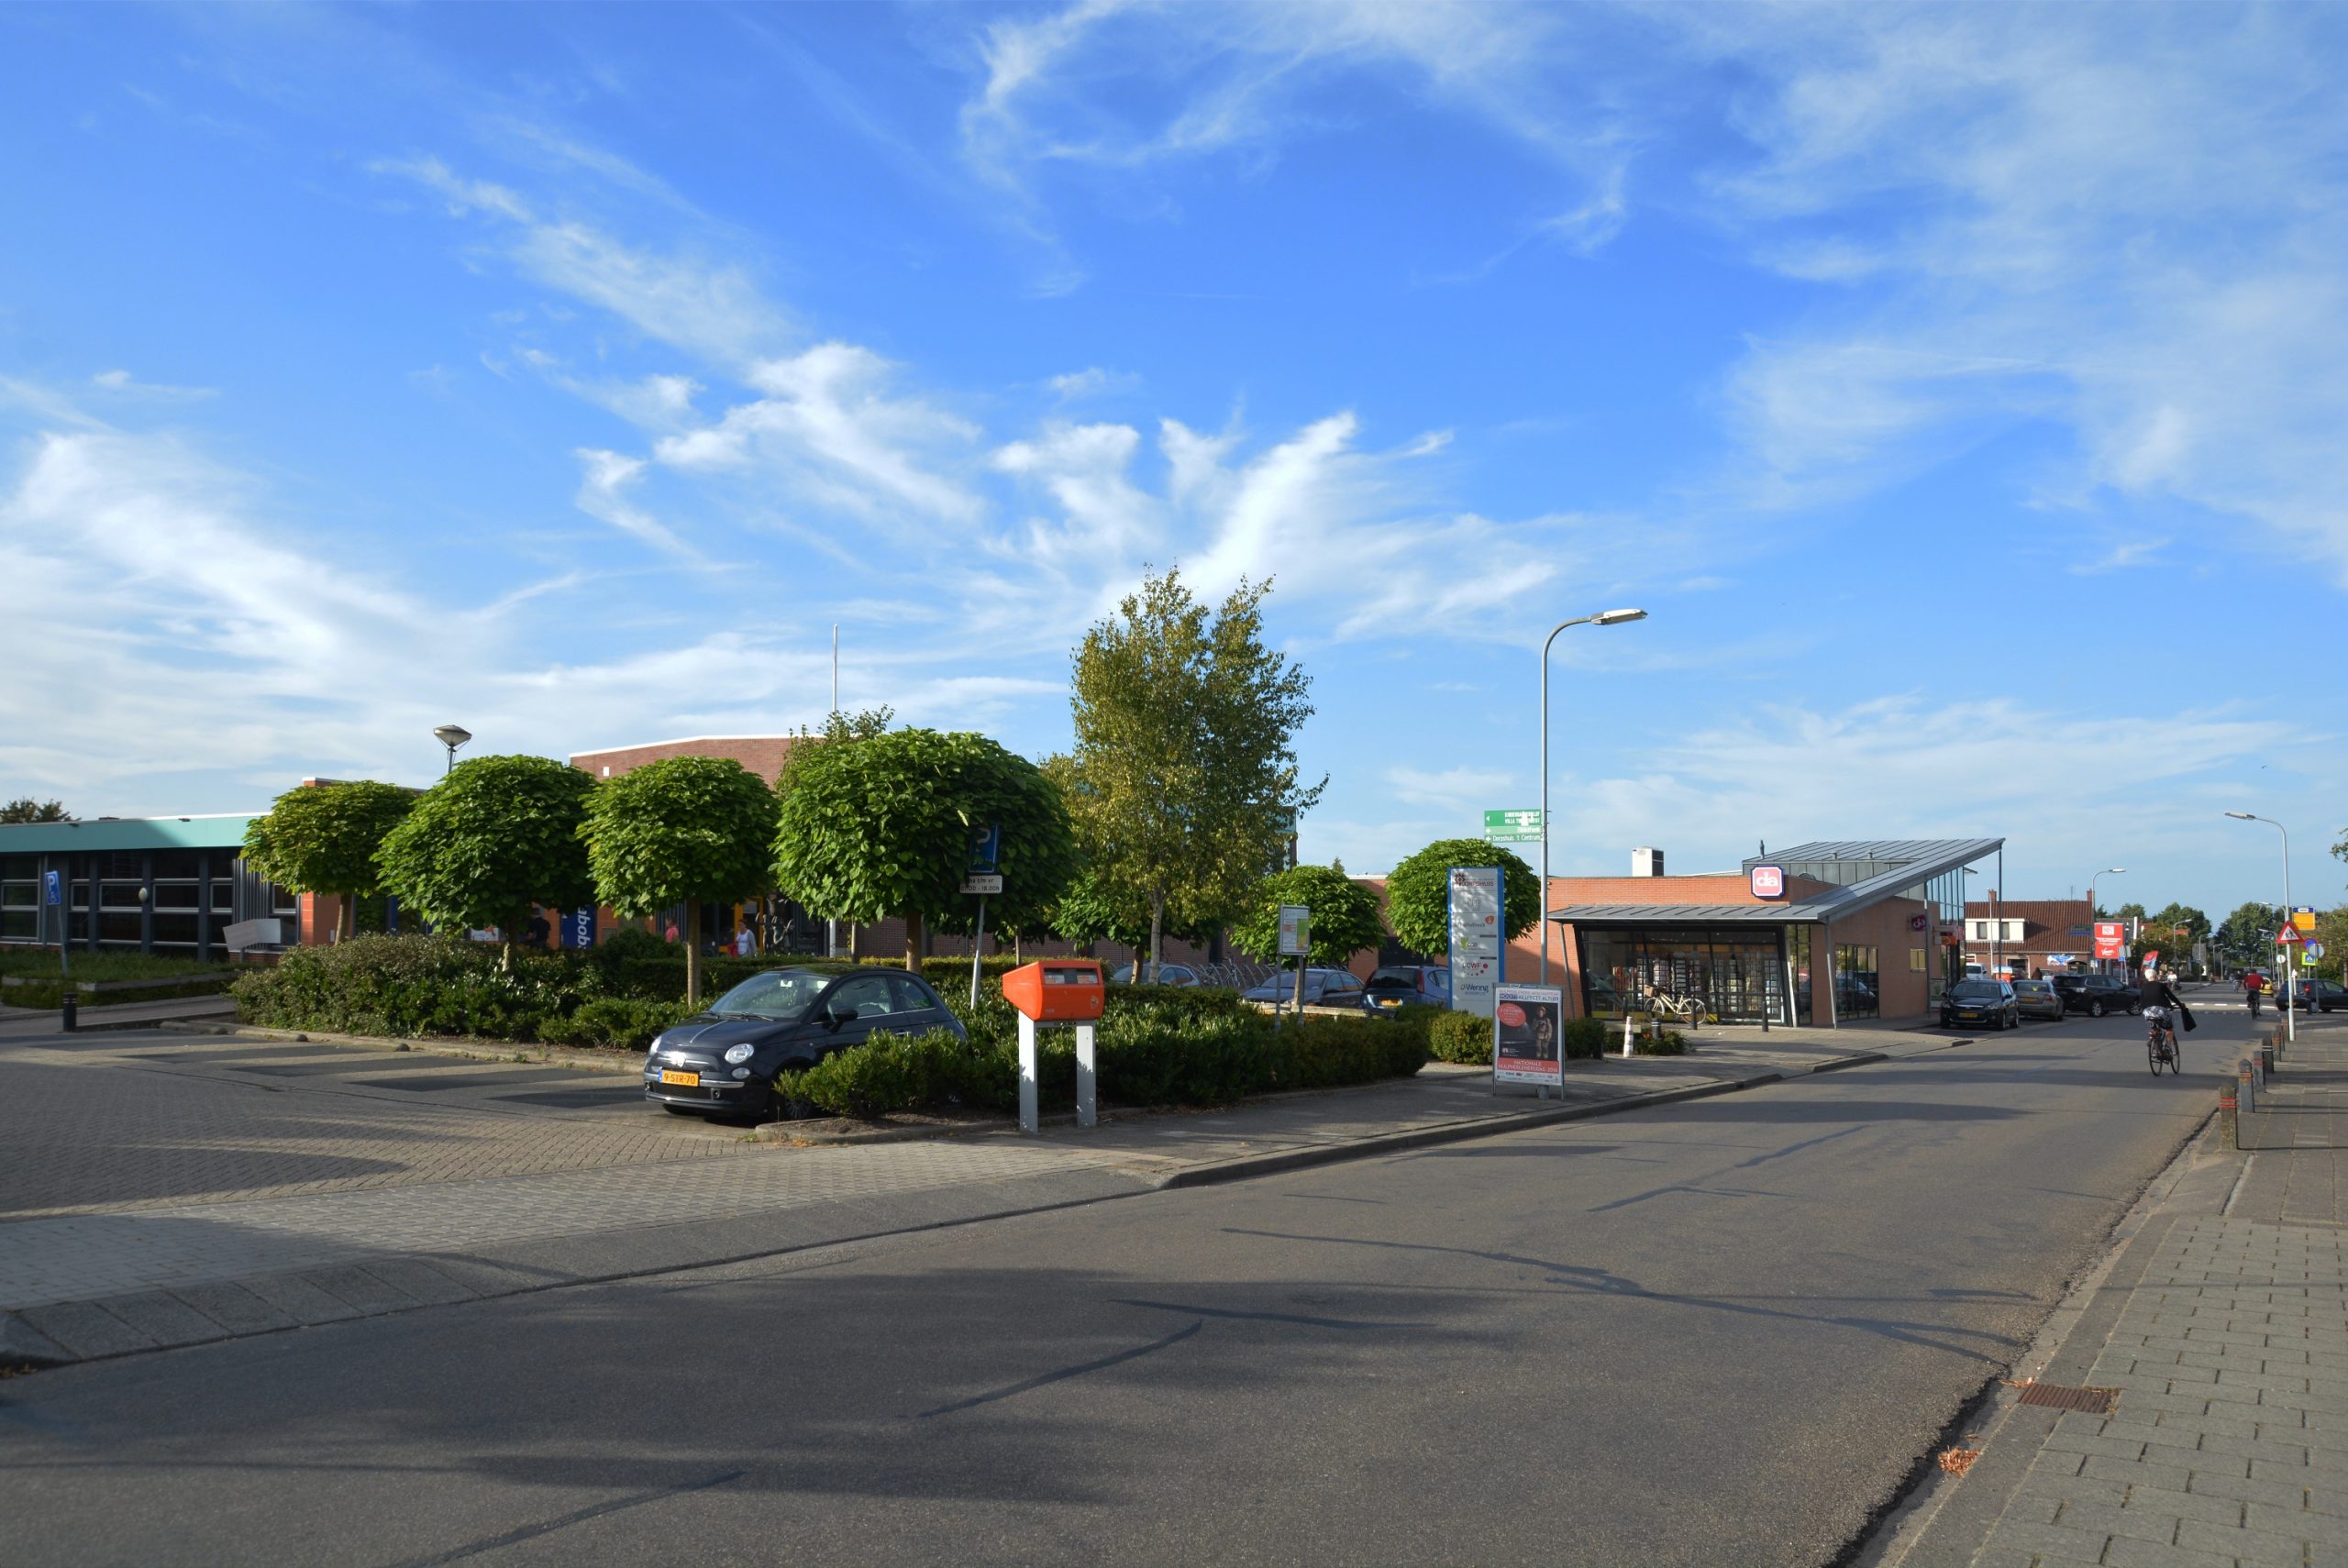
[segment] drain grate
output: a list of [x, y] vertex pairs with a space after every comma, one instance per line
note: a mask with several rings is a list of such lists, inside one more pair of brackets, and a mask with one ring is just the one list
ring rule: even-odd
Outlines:
[[2103, 1415], [2110, 1413], [2119, 1396], [2118, 1389], [2066, 1386], [2033, 1382], [2021, 1385], [2018, 1402], [2022, 1404]]

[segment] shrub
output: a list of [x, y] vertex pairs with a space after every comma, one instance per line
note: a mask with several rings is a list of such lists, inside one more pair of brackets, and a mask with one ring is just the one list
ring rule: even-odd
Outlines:
[[1415, 1075], [1428, 1058], [1428, 1023], [1419, 1019], [1352, 1018], [1309, 1015], [1280, 1029], [1288, 1050], [1281, 1087], [1304, 1088], [1332, 1087]]
[[810, 1103], [835, 1115], [870, 1118], [923, 1105], [995, 1105], [1017, 1095], [1015, 1062], [940, 1029], [908, 1037], [878, 1032], [860, 1044], [827, 1056], [811, 1068], [781, 1074], [776, 1085], [783, 1096]]
[[500, 968], [497, 949], [457, 938], [404, 934], [360, 936], [335, 945], [290, 949], [271, 967], [242, 976], [230, 987], [243, 1021], [265, 1026], [372, 1034], [449, 1034], [530, 1042], [548, 1021], [566, 1017], [595, 991], [591, 973], [569, 955], [521, 952], [511, 970]]
[[1685, 1055], [1687, 1048], [1686, 1035], [1678, 1031], [1667, 1029], [1656, 1032], [1638, 1037], [1634, 1045], [1634, 1055], [1655, 1056]]
[[538, 1038], [549, 1043], [577, 1046], [642, 1050], [662, 1031], [692, 1015], [696, 1010], [681, 1000], [654, 1001], [629, 997], [605, 997], [586, 1000], [569, 1018], [558, 1017], [546, 1020], [538, 1027]]
[[1429, 1026], [1429, 1046], [1434, 1057], [1446, 1063], [1490, 1066], [1493, 1060], [1493, 1035], [1491, 1020], [1471, 1012], [1444, 1010], [1432, 1020]]
[[1567, 1059], [1589, 1059], [1598, 1057], [1605, 1054], [1611, 1032], [1604, 1020], [1584, 1017], [1567, 1021], [1562, 1027], [1560, 1037], [1563, 1055]]

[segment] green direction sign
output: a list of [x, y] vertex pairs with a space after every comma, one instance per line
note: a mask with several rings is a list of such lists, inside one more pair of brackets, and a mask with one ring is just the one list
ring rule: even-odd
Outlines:
[[1539, 843], [1541, 836], [1541, 812], [1537, 809], [1516, 809], [1512, 810], [1486, 810], [1483, 814], [1483, 836], [1487, 842], [1498, 844], [1519, 843]]

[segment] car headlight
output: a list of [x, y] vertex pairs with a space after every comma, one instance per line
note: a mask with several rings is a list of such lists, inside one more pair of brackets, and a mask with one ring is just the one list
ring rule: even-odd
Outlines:
[[725, 1063], [737, 1065], [748, 1062], [755, 1052], [755, 1047], [748, 1043], [740, 1043], [728, 1048], [725, 1054]]

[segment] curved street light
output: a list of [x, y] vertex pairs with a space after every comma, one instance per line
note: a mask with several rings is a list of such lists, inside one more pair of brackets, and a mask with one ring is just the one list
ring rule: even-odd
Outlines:
[[1541, 794], [1540, 801], [1541, 848], [1538, 921], [1540, 928], [1540, 983], [1546, 985], [1549, 970], [1549, 925], [1547, 901], [1549, 896], [1548, 735], [1548, 691], [1549, 653], [1556, 637], [1567, 628], [1580, 624], [1613, 625], [1646, 619], [1646, 610], [1629, 608], [1611, 610], [1564, 621], [1552, 629], [1544, 643], [1541, 655]]
[[471, 733], [453, 723], [436, 727], [432, 733], [446, 747], [448, 752], [448, 764], [443, 775], [452, 770], [455, 752], [472, 738]]
[[[2287, 922], [2292, 919], [2287, 830], [2278, 822], [2254, 813], [2228, 810], [2223, 815], [2237, 820], [2262, 822], [2276, 827], [2282, 836], [2284, 890], [2283, 919]], [[2297, 944], [2293, 944], [2285, 957], [2286, 978], [2285, 1007], [2287, 1041], [2296, 1043], [2296, 1022], [2294, 1003], [2296, 999]]]

